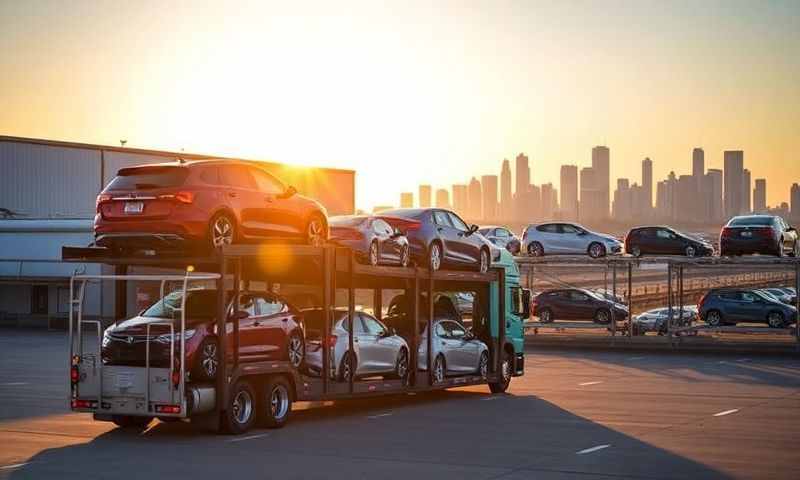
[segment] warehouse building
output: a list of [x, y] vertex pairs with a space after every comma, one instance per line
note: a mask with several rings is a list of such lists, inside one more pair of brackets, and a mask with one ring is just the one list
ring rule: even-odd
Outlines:
[[[60, 264], [61, 245], [87, 246], [93, 241], [92, 230], [96, 196], [121, 168], [144, 164], [172, 162], [179, 158], [197, 160], [222, 157], [193, 154], [0, 136], [0, 326], [48, 326], [56, 328], [64, 325], [69, 305], [69, 278], [76, 270], [88, 273], [101, 273], [96, 265]], [[295, 188], [302, 194], [320, 201], [331, 215], [352, 214], [355, 210], [355, 171], [341, 169], [296, 167], [273, 162], [259, 162], [262, 167]], [[113, 285], [95, 285], [89, 288], [100, 288], [100, 295], [86, 295], [98, 299], [97, 303], [85, 305], [87, 315], [108, 319], [113, 309]], [[132, 286], [128, 295], [130, 311], [153, 299], [151, 294]]]

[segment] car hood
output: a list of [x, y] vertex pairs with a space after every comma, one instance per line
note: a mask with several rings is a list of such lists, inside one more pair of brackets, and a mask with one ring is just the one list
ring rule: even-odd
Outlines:
[[[151, 325], [151, 332], [168, 332], [169, 328], [166, 324], [171, 323], [177, 331], [180, 327], [180, 319], [175, 319], [152, 317], [137, 316], [130, 319], [125, 320], [112, 325], [107, 331], [110, 333], [124, 334], [147, 334], [147, 325]], [[193, 321], [187, 318], [186, 323], [187, 327], [190, 325], [196, 325], [203, 322], [196, 320]]]
[[617, 238], [611, 235], [597, 233], [595, 232], [591, 232], [589, 233], [595, 237], [602, 239], [606, 241], [610, 241], [618, 243], [622, 243]]

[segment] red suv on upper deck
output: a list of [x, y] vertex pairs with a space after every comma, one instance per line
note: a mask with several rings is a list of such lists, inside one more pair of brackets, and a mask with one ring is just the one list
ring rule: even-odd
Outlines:
[[94, 226], [95, 240], [98, 245], [122, 249], [173, 246], [190, 242], [212, 248], [227, 244], [259, 240], [298, 240], [319, 246], [329, 238], [325, 208], [316, 201], [299, 195], [294, 187], [286, 187], [281, 181], [251, 162], [224, 160], [208, 160], [145, 165], [121, 169], [98, 197]]

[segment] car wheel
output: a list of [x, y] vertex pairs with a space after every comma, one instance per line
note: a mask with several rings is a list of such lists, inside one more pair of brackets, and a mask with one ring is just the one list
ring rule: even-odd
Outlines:
[[539, 319], [541, 323], [549, 323], [553, 322], [554, 318], [553, 319], [552, 311], [548, 308], [543, 308], [539, 313]]
[[489, 385], [491, 393], [504, 393], [508, 388], [510, 384], [512, 371], [512, 361], [511, 354], [505, 350], [503, 353], [503, 359], [501, 365], [501, 379], [497, 382], [490, 382]]
[[777, 256], [782, 258], [785, 254], [784, 247], [784, 242], [783, 238], [780, 238], [777, 247]]
[[287, 348], [288, 357], [292, 366], [296, 369], [300, 368], [303, 362], [305, 353], [305, 348], [303, 340], [300, 334], [296, 331], [290, 335]]
[[394, 374], [395, 378], [402, 379], [404, 386], [407, 380], [409, 371], [408, 366], [408, 353], [405, 348], [401, 348], [401, 349], [396, 360], [396, 362]]
[[631, 254], [635, 257], [641, 257], [642, 255], [642, 253], [640, 247], [636, 246], [632, 248], [632, 250]]
[[605, 256], [606, 252], [605, 246], [597, 242], [594, 242], [589, 245], [588, 250], [588, 255], [592, 258], [599, 258]]
[[292, 405], [292, 397], [291, 386], [285, 377], [279, 375], [270, 378], [265, 384], [260, 397], [262, 402], [259, 412], [260, 423], [269, 428], [282, 428], [287, 422], [291, 413]]
[[342, 382], [349, 382], [354, 373], [354, 368], [353, 355], [349, 352], [345, 353], [345, 354], [340, 362], [339, 371], [339, 380]]
[[310, 218], [306, 227], [306, 244], [313, 246], [323, 246], [327, 239], [326, 229], [324, 219], [318, 214], [313, 214]]
[[254, 424], [256, 419], [255, 392], [249, 381], [242, 379], [237, 382], [230, 393], [222, 423], [225, 431], [232, 434], [240, 434], [249, 430]]
[[434, 242], [429, 246], [428, 263], [429, 268], [433, 271], [438, 271], [441, 267], [443, 254], [441, 245], [437, 242]]
[[685, 249], [685, 256], [688, 257], [694, 257], [696, 254], [696, 250], [694, 246], [690, 245], [688, 245]]
[[203, 340], [198, 351], [199, 357], [195, 364], [193, 378], [204, 380], [215, 380], [219, 364], [219, 351], [217, 339], [208, 338]]
[[533, 242], [528, 245], [528, 254], [531, 256], [535, 257], [539, 257], [544, 256], [544, 252], [543, 247], [540, 242]]
[[604, 308], [601, 308], [596, 311], [594, 318], [595, 323], [602, 324], [606, 324], [610, 323], [611, 319], [611, 314], [609, 310]]
[[112, 418], [112, 422], [120, 428], [126, 428], [143, 430], [150, 424], [154, 417], [144, 416], [113, 415]]
[[433, 375], [433, 383], [440, 383], [444, 381], [446, 374], [446, 366], [444, 357], [440, 353], [436, 358], [434, 362]]
[[796, 257], [800, 256], [800, 253], [799, 242], [796, 240], [793, 245], [792, 251], [788, 254], [792, 257]]
[[485, 249], [481, 249], [479, 257], [479, 272], [484, 273], [488, 272], [490, 260], [489, 259], [489, 252]]
[[709, 326], [713, 327], [717, 327], [722, 325], [722, 316], [720, 312], [716, 310], [711, 310], [706, 313], [705, 318], [705, 323]]
[[400, 266], [404, 267], [408, 267], [408, 266], [410, 262], [410, 253], [408, 245], [404, 245], [401, 250], [400, 257]]
[[485, 379], [488, 377], [489, 357], [488, 353], [489, 352], [485, 351], [481, 353], [479, 361], [479, 373], [481, 378]]
[[375, 266], [379, 265], [379, 250], [377, 241], [370, 242], [368, 257], [370, 265]]
[[767, 317], [767, 322], [770, 328], [784, 328], [786, 324], [784, 318], [783, 314], [779, 312], [770, 312]]
[[212, 250], [219, 248], [225, 245], [233, 244], [235, 239], [235, 223], [227, 213], [219, 213], [213, 217], [209, 225], [209, 242]]

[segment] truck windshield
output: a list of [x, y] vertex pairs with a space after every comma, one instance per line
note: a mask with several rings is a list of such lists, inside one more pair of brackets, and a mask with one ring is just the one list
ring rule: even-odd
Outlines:
[[[215, 290], [196, 290], [189, 292], [186, 314], [186, 319], [211, 319], [215, 317], [217, 296]], [[143, 317], [160, 318], [175, 318], [179, 316], [179, 312], [177, 309], [181, 307], [183, 296], [181, 292], [173, 292], [157, 302], [147, 309], [142, 315]]]

